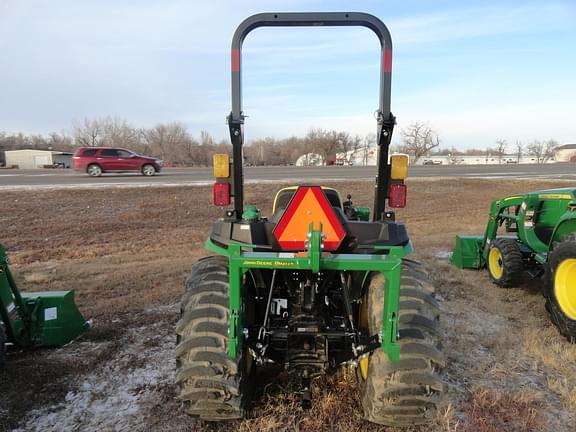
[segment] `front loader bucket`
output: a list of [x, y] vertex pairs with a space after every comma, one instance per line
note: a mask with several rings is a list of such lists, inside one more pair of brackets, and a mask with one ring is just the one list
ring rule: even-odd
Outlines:
[[22, 293], [22, 297], [28, 308], [31, 313], [31, 318], [30, 341], [32, 346], [40, 347], [61, 346], [66, 344], [74, 340], [89, 328], [89, 324], [83, 317], [74, 301], [74, 291], [53, 291], [51, 292], [40, 292]]
[[484, 267], [482, 252], [483, 246], [483, 236], [468, 236], [456, 235], [455, 244], [450, 260], [452, 264], [459, 268], [467, 268], [478, 269]]

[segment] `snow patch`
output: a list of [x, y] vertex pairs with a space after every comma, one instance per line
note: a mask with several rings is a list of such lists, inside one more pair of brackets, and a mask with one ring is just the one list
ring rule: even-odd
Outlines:
[[21, 428], [15, 431], [77, 430], [89, 431], [112, 430], [140, 430], [145, 428], [143, 423], [145, 402], [157, 391], [157, 386], [173, 383], [175, 367], [174, 356], [174, 338], [172, 334], [166, 334], [166, 323], [160, 322], [147, 326], [130, 329], [124, 334], [119, 343], [122, 348], [107, 361], [90, 373], [71, 391], [66, 394], [64, 402], [37, 410], [31, 412]]
[[441, 251], [435, 251], [433, 255], [434, 255], [434, 257], [442, 259], [449, 259], [453, 252], [449, 251], [439, 250]]

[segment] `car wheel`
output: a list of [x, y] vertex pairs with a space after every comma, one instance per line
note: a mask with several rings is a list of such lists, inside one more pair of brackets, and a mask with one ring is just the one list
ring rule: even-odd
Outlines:
[[92, 164], [88, 166], [87, 171], [88, 174], [93, 177], [98, 177], [102, 175], [102, 169], [99, 165], [95, 164]]
[[147, 176], [153, 176], [156, 174], [156, 170], [154, 166], [149, 164], [145, 164], [141, 169], [142, 175]]

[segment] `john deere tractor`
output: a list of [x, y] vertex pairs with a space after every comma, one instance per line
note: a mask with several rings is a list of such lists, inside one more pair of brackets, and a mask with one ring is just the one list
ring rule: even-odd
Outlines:
[[8, 343], [19, 348], [55, 347], [64, 345], [72, 341], [85, 331], [89, 326], [88, 322], [83, 318], [74, 301], [74, 291], [56, 291], [23, 293], [19, 291], [8, 265], [8, 258], [2, 245], [0, 245], [0, 367], [5, 361], [5, 348]]
[[[542, 291], [546, 299], [546, 307], [552, 321], [561, 333], [572, 342], [576, 342], [576, 188], [546, 190], [528, 193], [524, 195], [511, 196], [492, 202], [487, 226], [483, 236], [457, 236], [455, 248], [450, 261], [459, 268], [487, 268], [493, 283], [504, 288], [514, 287], [521, 284], [525, 275], [534, 278], [542, 277]], [[497, 232], [501, 228], [502, 234]]]
[[[390, 110], [392, 43], [388, 28], [376, 17], [362, 13], [265, 13], [252, 16], [240, 24], [233, 37], [231, 56], [232, 88], [232, 110], [228, 118], [232, 149], [232, 160], [226, 155], [214, 155], [215, 182], [212, 196], [216, 205], [225, 207], [223, 217], [215, 222], [205, 244], [206, 249], [215, 255], [197, 261], [186, 281], [177, 328], [177, 381], [180, 398], [189, 414], [211, 421], [242, 418], [249, 407], [257, 370], [270, 363], [280, 365], [291, 377], [303, 407], [311, 407], [314, 379], [345, 365], [355, 367], [364, 417], [372, 422], [399, 426], [425, 423], [433, 419], [443, 390], [440, 374], [444, 361], [440, 348], [439, 310], [432, 283], [419, 263], [407, 257], [413, 250], [405, 225], [396, 221], [393, 209], [406, 206], [407, 155], [388, 155], [395, 119]], [[355, 207], [349, 195], [344, 202], [337, 190], [317, 184], [305, 184], [281, 189], [275, 196], [270, 216], [266, 217], [253, 205], [244, 205], [242, 153], [244, 116], [241, 106], [241, 45], [249, 32], [259, 27], [292, 27], [296, 26], [362, 26], [374, 31], [381, 44], [381, 69], [377, 132], [379, 153], [372, 220], [369, 209]]]

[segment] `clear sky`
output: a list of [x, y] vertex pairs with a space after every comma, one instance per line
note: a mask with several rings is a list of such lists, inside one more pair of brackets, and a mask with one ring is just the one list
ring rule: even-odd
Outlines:
[[[427, 121], [440, 132], [443, 147], [487, 147], [500, 137], [510, 141], [556, 138], [561, 143], [576, 142], [576, 0], [526, 1], [391, 0], [341, 1], [268, 0], [242, 1], [216, 0], [203, 1], [181, 0], [0, 0], [0, 131], [34, 133], [71, 130], [72, 120], [110, 116], [126, 119], [135, 126], [152, 126], [158, 122], [181, 121], [197, 136], [205, 129], [218, 139], [227, 137], [225, 118], [230, 110], [230, 40], [239, 21], [254, 13], [266, 11], [361, 11], [375, 14], [389, 26], [394, 45], [392, 109], [398, 119], [398, 128], [414, 120]], [[311, 127], [331, 128], [362, 134], [376, 131], [373, 114], [378, 102], [379, 46], [377, 39], [368, 29], [334, 28], [284, 29], [257, 29], [245, 39], [243, 60], [245, 128], [247, 140], [268, 136], [281, 137], [304, 134]]]

